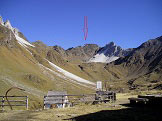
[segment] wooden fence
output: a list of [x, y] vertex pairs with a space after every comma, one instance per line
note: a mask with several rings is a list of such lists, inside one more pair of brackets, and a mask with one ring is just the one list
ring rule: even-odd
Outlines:
[[95, 99], [95, 94], [91, 94], [87, 95], [52, 95], [44, 96], [44, 109], [46, 109], [46, 106], [49, 105], [55, 104], [58, 105], [62, 105], [66, 103], [67, 104], [72, 105], [80, 103], [89, 102], [93, 102]]
[[[17, 106], [22, 106], [26, 108], [28, 111], [28, 96], [5, 96], [0, 96], [0, 107], [3, 111], [4, 110], [6, 106], [12, 106], [10, 107]], [[8, 98], [8, 102], [6, 98], [6, 97]]]
[[114, 102], [116, 99], [116, 93], [109, 93], [107, 94], [101, 94], [102, 96], [94, 94], [78, 95], [54, 95], [44, 96], [44, 109], [48, 109], [45, 107], [48, 105], [56, 104], [56, 105], [58, 104], [63, 105], [65, 101], [65, 97], [69, 98], [68, 99], [68, 103], [72, 106], [79, 103], [91, 103], [106, 102]]

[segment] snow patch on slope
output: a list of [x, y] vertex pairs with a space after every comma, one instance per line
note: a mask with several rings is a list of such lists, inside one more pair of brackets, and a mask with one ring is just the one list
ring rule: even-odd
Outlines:
[[[62, 74], [51, 69], [47, 67], [46, 67], [39, 63], [40, 64], [38, 64], [43, 71], [44, 74], [49, 75], [47, 76], [51, 78], [52, 81], [55, 77], [52, 76], [54, 75], [51, 75], [48, 71], [49, 71], [53, 73], [55, 75], [63, 79], [63, 80], [67, 80], [64, 82], [69, 83], [70, 83], [75, 86], [77, 85], [74, 85], [74, 83], [78, 85], [80, 85], [88, 88], [95, 89], [96, 89], [95, 86], [93, 86], [87, 85], [83, 83], [79, 83], [78, 81], [71, 79]], [[48, 70], [46, 71], [44, 70]]]
[[2, 18], [0, 15], [0, 24], [6, 27], [12, 31], [18, 41], [19, 44], [24, 47], [28, 47], [26, 45], [30, 46], [35, 47], [35, 46], [31, 44], [22, 38], [18, 36], [18, 34], [19, 30], [17, 28], [13, 28], [9, 20], [8, 20], [4, 23]]
[[84, 79], [73, 74], [59, 67], [51, 62], [47, 60], [51, 66], [59, 72], [66, 76], [67, 77], [75, 80], [79, 82], [89, 84], [94, 85], [96, 84], [92, 82]]
[[19, 44], [24, 47], [28, 47], [25, 45], [28, 45], [34, 47], [35, 47], [35, 46], [31, 44], [22, 38], [15, 34], [16, 39], [17, 39]]
[[88, 62], [96, 62], [109, 63], [116, 60], [120, 57], [119, 54], [122, 50], [119, 46], [115, 45], [115, 43], [114, 42], [110, 42], [110, 43], [100, 49], [96, 54], [97, 55], [95, 55], [91, 58], [90, 59]]
[[88, 61], [91, 62], [96, 62], [109, 63], [118, 59], [120, 57], [115, 56], [111, 56], [111, 57], [106, 56], [102, 53], [103, 54], [97, 54]]

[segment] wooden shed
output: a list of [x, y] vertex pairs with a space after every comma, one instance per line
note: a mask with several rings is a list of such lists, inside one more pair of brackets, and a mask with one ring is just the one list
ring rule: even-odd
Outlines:
[[47, 109], [55, 107], [58, 108], [63, 108], [67, 105], [69, 104], [68, 97], [67, 96], [67, 92], [65, 91], [48, 91], [47, 96], [44, 96], [44, 109]]

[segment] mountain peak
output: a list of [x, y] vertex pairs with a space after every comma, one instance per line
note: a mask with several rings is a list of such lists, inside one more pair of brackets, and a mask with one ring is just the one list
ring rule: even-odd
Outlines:
[[4, 24], [2, 16], [0, 16], [0, 24], [4, 25]]
[[159, 37], [155, 39], [151, 39], [147, 41], [138, 47], [139, 48], [144, 48], [142, 47], [146, 48], [150, 46], [157, 45], [161, 45], [162, 43], [162, 36]]
[[98, 50], [96, 54], [97, 55], [95, 55], [88, 61], [91, 62], [96, 62], [109, 63], [113, 61], [114, 61], [120, 57], [121, 57], [125, 56], [129, 54], [131, 50], [125, 50], [121, 48], [122, 47], [116, 45], [114, 42], [111, 42], [109, 43], [103, 47]]
[[53, 49], [54, 50], [61, 54], [65, 55], [65, 50], [60, 46], [56, 45], [52, 47]]
[[37, 40], [37, 41], [31, 43], [35, 46], [38, 47], [40, 47], [47, 48], [46, 44], [44, 44], [41, 40]]
[[112, 40], [111, 42], [106, 45], [112, 46], [116, 46], [116, 45]]
[[96, 44], [86, 44], [83, 46], [99, 46]]
[[4, 23], [5, 27], [6, 27], [12, 30], [12, 28], [11, 24], [9, 20], [8, 20]]
[[19, 30], [16, 28], [12, 27], [12, 26], [9, 20], [6, 20], [6, 22], [3, 22], [3, 19], [1, 15], [0, 18], [0, 24], [11, 30], [14, 34], [19, 36]]
[[155, 38], [162, 41], [162, 36], [159, 37]]

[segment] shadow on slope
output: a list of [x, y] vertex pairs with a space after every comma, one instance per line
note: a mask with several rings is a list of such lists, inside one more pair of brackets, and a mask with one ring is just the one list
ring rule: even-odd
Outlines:
[[129, 104], [125, 104], [123, 105], [129, 108], [114, 110], [104, 110], [97, 112], [84, 115], [79, 116], [69, 119], [64, 119], [64, 120], [81, 121], [161, 121], [162, 119], [161, 114], [162, 116], [162, 113], [160, 109], [161, 108], [154, 107], [138, 106], [130, 107], [130, 105]]

